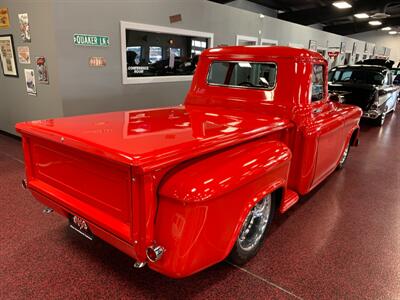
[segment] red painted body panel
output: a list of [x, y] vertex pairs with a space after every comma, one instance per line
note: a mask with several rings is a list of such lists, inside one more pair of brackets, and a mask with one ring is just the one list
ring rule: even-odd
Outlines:
[[[256, 202], [268, 193], [277, 192], [280, 196], [279, 211], [283, 213], [298, 201], [299, 195], [307, 193], [328, 176], [336, 167], [348, 143], [356, 144], [361, 110], [355, 107], [331, 102], [326, 98], [316, 102], [310, 102], [310, 85], [313, 64], [324, 64], [326, 77], [326, 61], [318, 54], [310, 51], [283, 47], [227, 47], [207, 50], [202, 54], [189, 92], [183, 106], [148, 110], [120, 112], [20, 123], [15, 128], [22, 134], [28, 186], [37, 199], [65, 216], [77, 215], [87, 220], [93, 233], [139, 261], [146, 261], [146, 248], [154, 244], [161, 245], [167, 250], [160, 260], [148, 265], [153, 269], [172, 277], [187, 276], [224, 259], [229, 253], [247, 214]], [[214, 60], [271, 62], [277, 65], [277, 83], [273, 90], [212, 86], [207, 84], [209, 66]], [[323, 90], [327, 96], [327, 84]]]

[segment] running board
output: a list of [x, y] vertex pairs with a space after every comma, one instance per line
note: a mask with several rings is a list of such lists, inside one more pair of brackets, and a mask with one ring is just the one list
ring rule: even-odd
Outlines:
[[299, 195], [295, 192], [291, 190], [287, 189], [285, 193], [284, 198], [282, 201], [280, 208], [280, 213], [284, 213], [285, 212], [299, 200]]

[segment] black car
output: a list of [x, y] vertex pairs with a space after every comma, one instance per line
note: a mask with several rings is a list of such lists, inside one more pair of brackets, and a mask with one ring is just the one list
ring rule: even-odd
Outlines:
[[338, 94], [344, 103], [356, 105], [363, 109], [363, 118], [374, 119], [378, 125], [383, 125], [387, 113], [395, 110], [399, 93], [399, 86], [393, 84], [394, 77], [390, 69], [384, 66], [372, 65], [350, 65], [346, 66], [339, 66], [331, 69], [328, 76], [329, 92]]

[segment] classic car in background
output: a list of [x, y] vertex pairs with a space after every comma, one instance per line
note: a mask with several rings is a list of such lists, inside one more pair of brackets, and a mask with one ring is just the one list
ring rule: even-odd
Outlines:
[[373, 119], [377, 125], [382, 126], [388, 113], [395, 110], [399, 93], [399, 86], [393, 84], [394, 79], [391, 70], [384, 66], [376, 65], [354, 65], [350, 66], [339, 66], [332, 69], [328, 76], [329, 92], [338, 94], [344, 103], [356, 105], [363, 109], [363, 118]]
[[367, 59], [356, 62], [357, 65], [370, 65], [383, 66], [389, 68], [389, 69], [392, 68], [395, 63], [393, 60], [384, 59], [376, 58], [370, 58], [372, 59]]

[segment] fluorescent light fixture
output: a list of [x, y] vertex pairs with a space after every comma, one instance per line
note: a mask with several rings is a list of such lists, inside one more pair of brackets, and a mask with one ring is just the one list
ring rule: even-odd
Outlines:
[[337, 2], [333, 2], [333, 5], [338, 8], [341, 9], [351, 8], [353, 6], [348, 3], [349, 2], [343, 1], [335, 1]]
[[397, 31], [389, 31], [388, 33], [392, 35], [398, 34], [397, 33]]
[[375, 20], [373, 21], [369, 21], [368, 23], [373, 26], [377, 26], [382, 25], [382, 22]]
[[355, 17], [359, 19], [364, 19], [369, 18], [369, 15], [365, 13], [357, 13], [359, 14], [354, 14], [354, 18]]
[[389, 31], [393, 28], [389, 27], [385, 27], [380, 30], [387, 31]]

